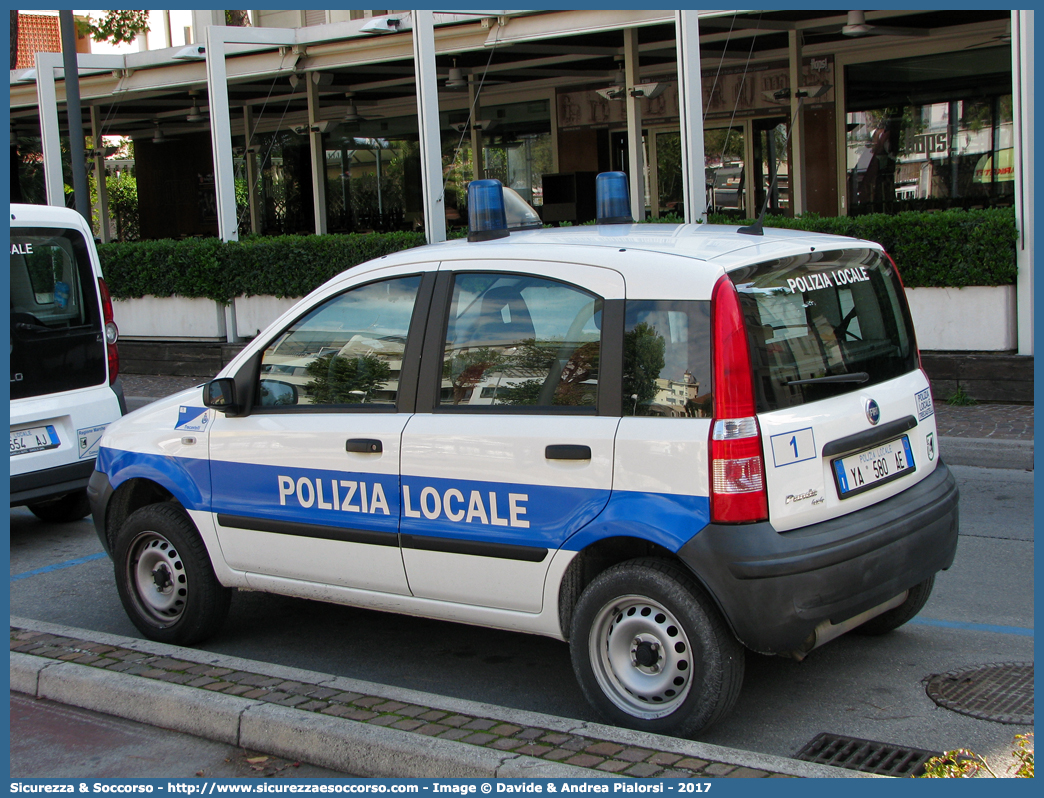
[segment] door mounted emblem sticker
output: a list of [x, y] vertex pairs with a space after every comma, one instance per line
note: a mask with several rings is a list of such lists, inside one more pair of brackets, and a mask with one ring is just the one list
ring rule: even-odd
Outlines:
[[866, 415], [871, 424], [875, 425], [879, 422], [881, 413], [879, 406], [876, 401], [872, 399], [867, 399], [865, 405], [865, 409]]
[[927, 454], [929, 461], [933, 461], [935, 458], [935, 448], [934, 433], [928, 433], [926, 437], [926, 442]]

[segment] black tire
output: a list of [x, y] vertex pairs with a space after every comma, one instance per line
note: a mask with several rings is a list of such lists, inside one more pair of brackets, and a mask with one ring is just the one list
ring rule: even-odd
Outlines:
[[882, 635], [895, 630], [909, 621], [919, 613], [929, 599], [934, 583], [934, 574], [933, 576], [909, 589], [907, 597], [902, 604], [875, 617], [857, 627], [853, 631], [858, 634], [871, 636]]
[[727, 715], [736, 702], [743, 681], [745, 652], [708, 596], [684, 570], [667, 561], [653, 558], [628, 561], [605, 570], [586, 587], [575, 607], [571, 625], [570, 646], [574, 670], [587, 700], [604, 716], [619, 725], [650, 732], [684, 736], [696, 734]]
[[90, 514], [90, 506], [85, 488], [64, 495], [58, 498], [28, 505], [28, 509], [38, 518], [46, 522], [63, 523], [77, 521]]
[[123, 605], [131, 621], [149, 639], [176, 645], [190, 645], [203, 641], [218, 631], [227, 616], [232, 590], [221, 585], [216, 578], [206, 549], [192, 521], [180, 507], [169, 503], [145, 506], [129, 516], [116, 535], [113, 558], [116, 584]]

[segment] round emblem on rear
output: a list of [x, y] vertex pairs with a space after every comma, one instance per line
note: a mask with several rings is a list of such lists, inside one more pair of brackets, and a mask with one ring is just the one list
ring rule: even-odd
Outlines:
[[866, 415], [871, 424], [875, 425], [879, 422], [881, 413], [879, 406], [876, 401], [872, 399], [867, 399], [865, 405], [865, 409]]

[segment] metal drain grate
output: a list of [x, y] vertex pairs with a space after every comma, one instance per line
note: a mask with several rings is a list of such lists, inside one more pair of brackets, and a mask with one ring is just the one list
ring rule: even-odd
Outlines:
[[1034, 709], [1034, 667], [1032, 663], [1003, 663], [983, 666], [972, 669], [932, 675], [927, 678], [926, 692], [935, 703], [944, 708], [976, 718], [1009, 724], [1032, 725]]
[[924, 765], [931, 757], [940, 756], [938, 752], [825, 733], [820, 733], [803, 748], [794, 758], [800, 760], [887, 776], [908, 777], [921, 775]]

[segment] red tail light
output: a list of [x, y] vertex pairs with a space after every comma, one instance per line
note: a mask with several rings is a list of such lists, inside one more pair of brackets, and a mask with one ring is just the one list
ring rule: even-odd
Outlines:
[[109, 372], [109, 385], [113, 384], [119, 375], [119, 357], [116, 343], [118, 339], [118, 328], [114, 321], [112, 301], [111, 296], [104, 279], [99, 278], [98, 282], [100, 295], [102, 300], [104, 330], [108, 360]]
[[729, 278], [725, 275], [716, 283], [712, 296], [714, 418], [710, 438], [710, 492], [711, 520], [720, 523], [746, 523], [766, 520], [768, 516], [761, 437], [756, 416], [751, 362], [748, 342], [737, 290]]
[[[903, 299], [905, 302], [905, 287], [902, 280], [900, 272], [894, 260], [887, 251], [884, 251], [884, 255], [888, 260], [898, 280], [900, 288], [903, 294]], [[915, 347], [917, 355], [919, 369], [924, 372], [927, 380], [927, 374], [924, 370], [920, 351], [915, 342]]]

